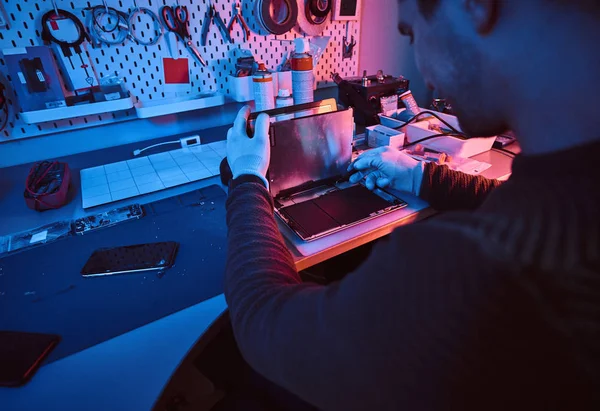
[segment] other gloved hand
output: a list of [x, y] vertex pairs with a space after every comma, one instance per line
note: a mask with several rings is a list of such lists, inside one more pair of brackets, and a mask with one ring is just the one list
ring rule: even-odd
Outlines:
[[269, 134], [270, 120], [267, 114], [260, 114], [256, 120], [254, 136], [250, 138], [247, 133], [247, 121], [250, 114], [250, 108], [247, 106], [241, 109], [236, 118], [233, 127], [228, 131], [227, 138], [227, 159], [234, 179], [242, 175], [254, 175], [260, 177], [268, 188], [268, 183], [266, 176], [270, 161], [270, 149]]
[[406, 191], [418, 195], [420, 190], [424, 169], [424, 163], [416, 160], [394, 148], [386, 146], [370, 150], [363, 153], [349, 166], [348, 171], [357, 170], [350, 178], [350, 182], [356, 183], [365, 178], [365, 184], [368, 189], [372, 190], [377, 186], [381, 188], [389, 187], [397, 190]]

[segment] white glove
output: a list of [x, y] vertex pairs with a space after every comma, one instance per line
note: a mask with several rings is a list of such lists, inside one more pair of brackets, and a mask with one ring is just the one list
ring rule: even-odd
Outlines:
[[389, 187], [398, 190], [407, 191], [419, 196], [419, 193], [424, 171], [424, 163], [416, 160], [405, 154], [389, 146], [385, 146], [370, 150], [363, 153], [349, 166], [348, 171], [357, 170], [357, 172], [350, 177], [350, 183], [356, 183], [365, 178], [365, 184], [368, 189], [372, 190], [377, 186], [381, 188]]
[[268, 183], [266, 176], [270, 161], [270, 150], [269, 133], [270, 121], [269, 116], [263, 113], [258, 116], [255, 123], [255, 130], [253, 138], [248, 137], [246, 129], [248, 117], [250, 114], [250, 108], [246, 106], [241, 109], [236, 118], [233, 127], [228, 131], [227, 138], [227, 159], [234, 179], [242, 175], [254, 175], [260, 177], [268, 189]]

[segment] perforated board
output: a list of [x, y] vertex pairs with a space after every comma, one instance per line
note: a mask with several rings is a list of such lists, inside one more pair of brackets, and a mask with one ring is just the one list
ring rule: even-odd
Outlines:
[[[179, 4], [187, 6], [190, 14], [189, 29], [195, 44], [209, 64], [205, 68], [193, 60], [181, 43], [177, 45], [181, 56], [190, 58], [191, 94], [228, 91], [228, 75], [233, 74], [236, 60], [241, 54], [241, 49], [250, 50], [258, 61], [264, 62], [270, 69], [276, 69], [293, 48], [290, 41], [303, 35], [297, 28], [282, 36], [266, 35], [255, 15], [255, 0], [239, 0], [242, 6], [242, 12], [252, 31], [251, 39], [246, 43], [239, 24], [234, 25], [231, 45], [222, 38], [216, 26], [211, 26], [206, 47], [200, 47], [200, 33], [208, 6], [211, 1], [227, 25], [233, 13], [235, 0], [179, 0]], [[135, 101], [145, 102], [175, 97], [164, 90], [162, 71], [162, 58], [171, 56], [164, 36], [155, 46], [142, 46], [130, 40], [119, 46], [104, 45], [94, 48], [86, 43], [86, 49], [99, 77], [112, 74], [116, 71], [124, 80]], [[1, 0], [7, 13], [9, 28], [0, 28], [0, 48], [37, 46], [43, 44], [40, 36], [42, 15], [53, 7], [51, 0]], [[41, 135], [116, 122], [136, 118], [135, 109], [31, 125], [25, 123], [15, 111], [12, 97], [9, 92], [10, 115], [7, 127], [0, 135], [0, 141]], [[353, 58], [347, 59], [342, 58], [343, 36], [354, 37], [359, 44], [360, 22], [334, 22], [330, 21], [321, 36], [331, 36], [329, 44], [315, 71], [319, 87], [331, 85], [330, 72], [337, 71], [343, 76], [356, 76], [358, 71], [358, 44], [354, 50]], [[85, 9], [102, 4], [102, 0], [92, 1], [80, 1], [56, 0], [57, 7], [71, 12], [85, 21]], [[163, 5], [175, 5], [177, 0], [137, 0], [137, 6], [148, 8], [158, 14]], [[133, 0], [107, 0], [107, 5], [126, 12], [134, 8]], [[136, 33], [154, 31], [149, 18], [142, 16], [137, 18]], [[0, 56], [0, 74], [6, 79], [8, 69]]]

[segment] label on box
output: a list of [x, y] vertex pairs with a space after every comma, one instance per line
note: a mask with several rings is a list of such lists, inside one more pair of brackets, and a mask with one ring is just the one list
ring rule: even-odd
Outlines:
[[45, 104], [47, 109], [55, 108], [66, 107], [66, 101], [64, 100], [57, 100], [59, 101], [46, 102]]
[[45, 230], [44, 231], [37, 233], [33, 235], [32, 236], [30, 240], [30, 244], [36, 243], [41, 241], [45, 241], [47, 237], [48, 232], [49, 231]]
[[27, 84], [26, 80], [22, 72], [18, 71], [20, 72], [17, 72], [17, 74], [22, 85], [23, 84]]
[[120, 93], [118, 92], [112, 92], [114, 93], [109, 93], [105, 94], [105, 98], [107, 101], [111, 101], [120, 99]]

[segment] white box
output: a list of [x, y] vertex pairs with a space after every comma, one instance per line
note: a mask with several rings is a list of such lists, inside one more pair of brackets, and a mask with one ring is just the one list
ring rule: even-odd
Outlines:
[[[229, 81], [228, 94], [232, 99], [238, 102], [246, 102], [254, 100], [254, 93], [252, 76], [240, 77], [228, 76]], [[280, 74], [282, 74], [281, 78], [287, 83], [287, 79], [286, 75], [282, 73], [271, 73], [273, 77], [273, 82], [274, 96], [278, 96], [279, 82]], [[290, 92], [292, 91], [290, 87]]]
[[[495, 137], [481, 138], [475, 138], [462, 139], [455, 137], [447, 136], [443, 136], [417, 143], [437, 151], [446, 153], [453, 156], [464, 158], [468, 158], [490, 150], [495, 140]], [[438, 130], [429, 130], [430, 123], [426, 121], [412, 124], [406, 126], [406, 140], [408, 144], [436, 134], [440, 134]]]
[[373, 147], [388, 146], [395, 148], [400, 148], [404, 145], [405, 139], [405, 134], [397, 130], [380, 125], [375, 126], [367, 127], [366, 131], [366, 135], [367, 141], [369, 147]]

